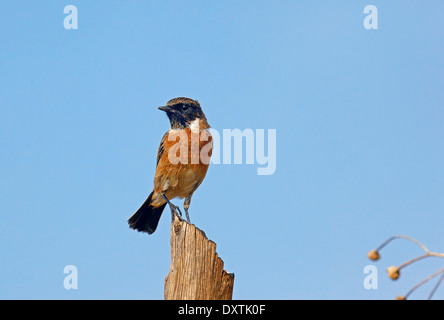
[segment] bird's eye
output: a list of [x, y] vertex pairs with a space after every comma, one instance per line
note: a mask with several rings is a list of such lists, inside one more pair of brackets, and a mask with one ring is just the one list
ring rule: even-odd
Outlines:
[[184, 110], [184, 111], [188, 109], [188, 106], [186, 105], [182, 105], [182, 110]]

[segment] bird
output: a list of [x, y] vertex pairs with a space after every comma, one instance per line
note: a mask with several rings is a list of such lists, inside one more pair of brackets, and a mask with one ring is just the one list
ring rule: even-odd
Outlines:
[[164, 134], [158, 150], [153, 190], [141, 206], [128, 220], [129, 227], [140, 232], [151, 234], [156, 230], [163, 211], [168, 203], [171, 210], [172, 220], [176, 215], [182, 220], [182, 213], [179, 207], [169, 201], [175, 198], [185, 199], [183, 205], [188, 223], [190, 223], [189, 210], [191, 199], [194, 193], [204, 180], [208, 169], [212, 152], [213, 142], [206, 117], [198, 101], [184, 97], [178, 97], [168, 101], [165, 106], [158, 107], [158, 109], [165, 112], [170, 122], [170, 129]]

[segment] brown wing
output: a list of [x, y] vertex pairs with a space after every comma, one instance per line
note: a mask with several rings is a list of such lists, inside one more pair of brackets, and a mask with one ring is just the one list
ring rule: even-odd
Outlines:
[[167, 139], [168, 133], [169, 132], [165, 133], [162, 139], [158, 150], [156, 163], [156, 167], [157, 167], [162, 156], [165, 150], [165, 142]]

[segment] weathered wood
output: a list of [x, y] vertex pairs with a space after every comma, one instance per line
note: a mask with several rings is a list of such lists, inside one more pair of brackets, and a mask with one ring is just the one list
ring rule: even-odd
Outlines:
[[165, 280], [165, 290], [164, 295], [166, 300], [231, 300], [232, 296], [234, 281], [234, 274], [229, 274], [223, 269], [224, 264], [221, 258], [219, 258], [216, 252], [216, 244], [205, 236], [204, 232], [192, 225], [182, 221], [176, 216], [172, 222], [171, 227], [171, 264], [169, 273]]

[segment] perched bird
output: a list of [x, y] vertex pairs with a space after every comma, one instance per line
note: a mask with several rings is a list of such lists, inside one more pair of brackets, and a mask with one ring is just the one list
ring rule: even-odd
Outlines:
[[212, 138], [209, 131], [210, 127], [198, 101], [188, 98], [180, 97], [168, 101], [166, 105], [158, 108], [166, 113], [170, 121], [171, 128], [163, 137], [158, 150], [156, 170], [154, 180], [154, 188], [144, 203], [128, 221], [130, 228], [151, 234], [155, 231], [164, 208], [168, 204], [171, 210], [172, 216], [177, 215], [182, 216], [180, 209], [169, 201], [175, 198], [185, 198], [184, 207], [188, 222], [190, 222], [188, 210], [190, 206], [191, 197], [206, 176], [212, 151]]

